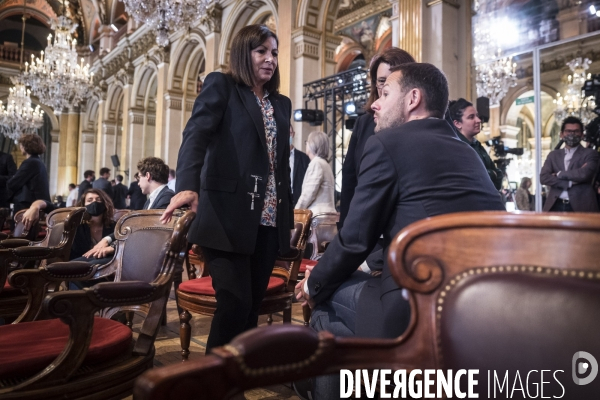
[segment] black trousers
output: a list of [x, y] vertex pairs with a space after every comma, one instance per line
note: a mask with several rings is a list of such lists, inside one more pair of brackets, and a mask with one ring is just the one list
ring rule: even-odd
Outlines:
[[568, 202], [563, 202], [562, 199], [557, 199], [549, 211], [552, 212], [573, 212], [572, 205]]
[[202, 250], [210, 270], [212, 284], [216, 294], [216, 310], [214, 314], [206, 348], [207, 352], [214, 347], [222, 346], [230, 342], [234, 337], [243, 332], [257, 326], [258, 313], [267, 288], [279, 248], [277, 228], [260, 226], [258, 232], [254, 254], [250, 255], [245, 255], [217, 250], [203, 247]]

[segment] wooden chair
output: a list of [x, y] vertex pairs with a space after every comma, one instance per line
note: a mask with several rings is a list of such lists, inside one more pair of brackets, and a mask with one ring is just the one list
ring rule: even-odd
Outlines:
[[321, 213], [313, 216], [311, 220], [310, 227], [311, 228], [308, 243], [312, 243], [312, 253], [309, 258], [312, 260], [318, 260], [322, 255], [324, 253], [327, 246], [334, 238], [338, 233], [337, 224], [339, 221], [339, 213]]
[[21, 238], [7, 239], [1, 242], [6, 248], [0, 249], [0, 317], [10, 320], [20, 315], [27, 303], [28, 295], [10, 285], [6, 280], [8, 272], [21, 268], [27, 268], [42, 267], [53, 262], [68, 261], [76, 232], [84, 217], [85, 207], [65, 208], [58, 209], [48, 214], [46, 221], [48, 233], [42, 241], [36, 242]]
[[[163, 210], [134, 211], [120, 220], [116, 228], [117, 256], [113, 262], [119, 282], [105, 282], [83, 290], [50, 293], [43, 301], [44, 312], [54, 319], [0, 326], [0, 399], [53, 399], [76, 398], [105, 399], [123, 398], [131, 394], [134, 378], [153, 366], [154, 343], [175, 270], [181, 268], [187, 244], [186, 234], [196, 213], [176, 211], [170, 224], [164, 225], [158, 222]], [[20, 288], [37, 291], [49, 282], [84, 280], [94, 276], [97, 271], [97, 266], [79, 262], [54, 263], [36, 270], [23, 270], [12, 272], [8, 281]], [[119, 322], [95, 316], [97, 312], [118, 307], [136, 307], [149, 303], [149, 311], [135, 340], [130, 329]]]
[[[266, 294], [259, 311], [259, 315], [269, 314], [268, 323], [272, 323], [272, 314], [276, 312], [283, 312], [283, 323], [291, 323], [291, 308], [298, 271], [306, 241], [310, 219], [312, 214], [310, 210], [294, 210], [294, 219], [295, 225], [291, 237], [291, 245], [294, 251], [288, 256], [278, 258], [271, 276]], [[216, 309], [216, 300], [211, 277], [207, 276], [196, 279], [191, 279], [182, 283], [177, 291], [178, 306], [184, 309], [180, 316], [180, 336], [182, 348], [182, 357], [184, 361], [188, 359], [191, 336], [191, 328], [189, 322], [191, 318], [190, 312], [206, 315], [213, 315]]]
[[[219, 399], [248, 389], [330, 373], [337, 374], [340, 369], [407, 369], [407, 374], [414, 369], [479, 369], [477, 390], [480, 398], [487, 398], [487, 371], [498, 371], [501, 381], [506, 371], [510, 373], [509, 384], [511, 388], [518, 370], [524, 383], [527, 371], [544, 369], [565, 371], [557, 375], [567, 394], [561, 398], [584, 399], [597, 397], [599, 383], [582, 386], [576, 385], [571, 377], [572, 358], [576, 352], [585, 351], [597, 357], [600, 353], [600, 261], [600, 215], [571, 213], [517, 214], [482, 212], [443, 215], [412, 224], [396, 236], [390, 248], [389, 261], [395, 281], [406, 290], [412, 309], [411, 322], [403, 335], [396, 339], [337, 338], [327, 332], [316, 333], [301, 326], [275, 326], [259, 328], [246, 333], [197, 362], [149, 371], [137, 382], [134, 394], [136, 399]], [[561, 396], [561, 389], [547, 372], [546, 378], [555, 384], [545, 386], [544, 396]]]
[[21, 210], [15, 214], [13, 219], [15, 225], [13, 231], [9, 234], [4, 233], [0, 231], [0, 249], [5, 247], [2, 242], [7, 239], [16, 238], [21, 238], [29, 240], [34, 241], [38, 240], [38, 236], [45, 217], [45, 213], [40, 212], [40, 217], [38, 222], [27, 231], [22, 221], [24, 213], [28, 210]]

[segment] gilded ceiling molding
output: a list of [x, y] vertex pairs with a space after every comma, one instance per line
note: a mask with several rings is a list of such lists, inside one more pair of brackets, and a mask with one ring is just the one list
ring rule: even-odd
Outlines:
[[455, 0], [434, 0], [427, 3], [427, 7], [431, 7], [440, 4], [446, 4], [451, 6], [457, 9], [460, 8], [460, 4]]
[[223, 8], [217, 3], [212, 3], [207, 10], [206, 14], [200, 19], [200, 24], [205, 26], [208, 34], [221, 32], [222, 18]]

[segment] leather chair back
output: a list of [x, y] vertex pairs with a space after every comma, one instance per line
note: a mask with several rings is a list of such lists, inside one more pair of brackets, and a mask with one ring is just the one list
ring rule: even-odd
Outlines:
[[518, 371], [524, 382], [529, 371], [538, 370], [535, 379], [539, 382], [541, 370], [562, 371], [556, 376], [564, 388], [556, 382], [551, 373], [544, 377], [544, 396], [561, 396], [562, 390], [579, 398], [592, 398], [598, 394], [600, 383], [577, 386], [571, 376], [573, 355], [582, 350], [600, 358], [600, 306], [600, 216], [593, 214], [557, 214], [457, 213], [433, 218], [410, 225], [396, 237], [389, 251], [390, 268], [400, 286], [409, 289], [413, 313], [409, 327], [401, 340], [404, 360], [421, 369], [479, 369], [480, 397], [487, 397], [487, 371], [499, 371], [501, 381], [508, 370], [510, 388]]
[[279, 257], [276, 262], [272, 275], [278, 276], [284, 279], [290, 290], [293, 290], [293, 287], [290, 289], [290, 284], [295, 285], [297, 278], [298, 272], [306, 246], [312, 213], [310, 210], [302, 209], [294, 209], [294, 229], [291, 230], [291, 235], [290, 244], [293, 252], [289, 258]]
[[130, 212], [132, 210], [126, 209], [115, 209], [113, 217], [113, 221], [116, 223], [118, 222], [120, 218]]
[[54, 210], [46, 216], [47, 233], [45, 237], [42, 241], [30, 244], [34, 247], [42, 247], [57, 248], [61, 250], [55, 257], [42, 260], [40, 266], [44, 266], [55, 262], [66, 261], [68, 260], [77, 229], [82, 222], [85, 212], [85, 207], [69, 207]]
[[[28, 210], [23, 209], [25, 210], [21, 210], [14, 215], [14, 229], [12, 235], [13, 238], [21, 238], [26, 239], [32, 241], [36, 241], [40, 230], [40, 222], [36, 223], [29, 231], [26, 231], [23, 222], [22, 223], [24, 213]], [[44, 213], [40, 212], [40, 220], [43, 214]]]
[[325, 250], [328, 243], [332, 241], [338, 232], [337, 226], [337, 222], [339, 222], [339, 213], [323, 213], [314, 215], [311, 221], [311, 228], [310, 235], [307, 241], [312, 244], [312, 254], [310, 255], [310, 259], [317, 260], [321, 257]]

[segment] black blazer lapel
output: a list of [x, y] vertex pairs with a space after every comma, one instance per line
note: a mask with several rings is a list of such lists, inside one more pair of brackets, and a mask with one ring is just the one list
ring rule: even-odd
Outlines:
[[265, 154], [268, 154], [268, 151], [266, 141], [266, 135], [264, 127], [264, 123], [260, 109], [256, 101], [255, 96], [251, 90], [247, 87], [241, 87], [240, 85], [236, 85], [236, 88], [245, 107], [251, 117], [253, 121], [262, 144]]

